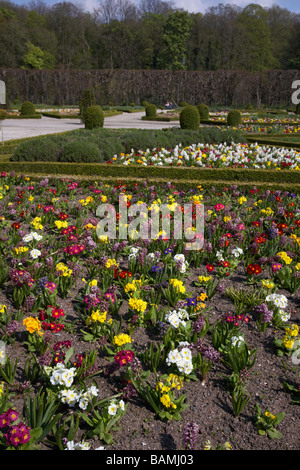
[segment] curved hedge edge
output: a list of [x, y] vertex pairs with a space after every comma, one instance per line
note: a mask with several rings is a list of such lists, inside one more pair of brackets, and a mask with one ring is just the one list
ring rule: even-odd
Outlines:
[[146, 116], [142, 116], [142, 118], [140, 119], [147, 121], [155, 121], [170, 122], [172, 121], [179, 122], [179, 118], [171, 117], [161, 117], [159, 116], [151, 118], [151, 117]]
[[79, 119], [80, 121], [81, 117], [79, 114], [68, 114], [63, 115], [55, 113], [45, 112], [41, 112], [42, 116], [47, 117], [59, 119]]
[[300, 149], [300, 141], [299, 143], [295, 142], [284, 141], [276, 140], [277, 139], [272, 140], [272, 138], [265, 139], [252, 137], [247, 136], [246, 138], [249, 143], [256, 143], [260, 145], [264, 145], [268, 146], [279, 147], [279, 148], [284, 147], [299, 149]]

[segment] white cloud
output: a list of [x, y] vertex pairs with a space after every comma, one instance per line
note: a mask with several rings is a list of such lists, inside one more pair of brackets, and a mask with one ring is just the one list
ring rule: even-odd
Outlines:
[[221, 2], [225, 5], [229, 4], [238, 6], [243, 8], [251, 3], [257, 4], [263, 7], [271, 7], [277, 1], [271, 0], [227, 0], [221, 1], [215, 0], [175, 0], [175, 3], [178, 8], [182, 8], [192, 13], [198, 13], [196, 12], [204, 13], [208, 8], [213, 7], [217, 7]]

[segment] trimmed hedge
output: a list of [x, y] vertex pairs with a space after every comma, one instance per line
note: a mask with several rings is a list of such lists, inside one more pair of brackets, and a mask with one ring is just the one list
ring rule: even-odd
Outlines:
[[21, 107], [20, 111], [21, 115], [34, 115], [35, 113], [35, 108], [34, 104], [30, 101], [24, 101], [21, 106]]
[[87, 129], [95, 129], [101, 127], [103, 127], [104, 121], [104, 113], [102, 109], [99, 105], [95, 105], [85, 108], [85, 109], [83, 113], [82, 120], [84, 122], [86, 130]]
[[285, 141], [278, 139], [270, 137], [268, 138], [261, 138], [254, 136], [247, 136], [247, 141], [250, 143], [256, 143], [260, 145], [264, 145], [278, 147], [286, 147], [296, 149], [300, 149], [300, 142], [295, 142]]
[[49, 162], [11, 162], [0, 165], [0, 171], [10, 171], [14, 170], [23, 173], [51, 174], [56, 175], [90, 176], [111, 177], [116, 180], [125, 177], [130, 178], [153, 179], [158, 178], [166, 181], [173, 180], [201, 182], [218, 181], [265, 183], [276, 183], [299, 184], [299, 175], [298, 171], [288, 170], [249, 169], [243, 168], [217, 168], [175, 167], [124, 165], [110, 164], [76, 163], [76, 164], [61, 162], [53, 163]]
[[196, 106], [191, 105], [187, 105], [180, 113], [180, 118], [179, 116], [180, 125], [182, 129], [196, 130], [199, 128], [200, 124], [200, 115], [198, 110]]
[[37, 114], [29, 115], [9, 115], [8, 114], [7, 119], [40, 119], [42, 118], [42, 114], [35, 113]]

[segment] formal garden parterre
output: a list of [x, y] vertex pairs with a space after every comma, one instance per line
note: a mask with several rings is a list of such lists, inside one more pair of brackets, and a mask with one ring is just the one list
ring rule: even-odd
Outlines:
[[[99, 140], [105, 137], [107, 146], [112, 145], [105, 129], [70, 133], [60, 136], [29, 140], [2, 156], [1, 167], [1, 353], [0, 437], [2, 449], [199, 450], [208, 449], [259, 450], [297, 450], [299, 443], [299, 311], [300, 255], [299, 154], [297, 150], [249, 143], [239, 130], [221, 130], [214, 127], [204, 130], [207, 141], [191, 141], [192, 132], [181, 132], [186, 141], [179, 141], [175, 130], [148, 134], [148, 144], [161, 139], [162, 145], [140, 145], [146, 134], [129, 131], [111, 133], [120, 150], [105, 154]], [[193, 222], [200, 206], [204, 212], [204, 245], [196, 251], [188, 249], [189, 243], [198, 235], [192, 222], [189, 228], [192, 239], [170, 237], [161, 229], [154, 238], [140, 239], [132, 215], [124, 221], [123, 214], [139, 204], [146, 204], [150, 228], [152, 211], [159, 213], [164, 204], [171, 209], [167, 221], [174, 230], [175, 212], [191, 210]], [[79, 163], [83, 151], [81, 146], [76, 160], [60, 160], [61, 150], [81, 135], [83, 142], [101, 147], [102, 155], [98, 171], [94, 162]], [[115, 239], [97, 235], [97, 208], [102, 204], [110, 204], [116, 210], [117, 234]], [[39, 158], [47, 147], [54, 151], [54, 144], [61, 147], [51, 162]], [[127, 230], [127, 239], [117, 236], [124, 223]], [[139, 145], [123, 149], [124, 142], [135, 142]], [[171, 136], [175, 144], [168, 148], [166, 138]], [[233, 140], [221, 140], [227, 131]]]

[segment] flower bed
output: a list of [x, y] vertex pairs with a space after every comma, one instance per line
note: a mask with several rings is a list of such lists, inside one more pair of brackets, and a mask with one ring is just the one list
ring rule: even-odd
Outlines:
[[[288, 192], [252, 190], [246, 193], [235, 186], [218, 191], [197, 187], [186, 192], [169, 184], [150, 186], [145, 182], [130, 189], [120, 181], [112, 185], [59, 179], [51, 185], [47, 178], [37, 181], [1, 172], [1, 304], [0, 317], [1, 345], [0, 440], [4, 449], [29, 449], [56, 450], [71, 449], [141, 450], [240, 449], [297, 449], [299, 425], [295, 413], [295, 404], [299, 402], [298, 350], [299, 345], [300, 226], [299, 195]], [[171, 223], [170, 238], [163, 227], [147, 238], [139, 238], [134, 216], [128, 211], [146, 206], [147, 224], [153, 223], [150, 214], [159, 213], [164, 204], [171, 211], [163, 217]], [[112, 239], [96, 230], [101, 218], [97, 209], [105, 204], [115, 208], [116, 238]], [[176, 237], [173, 232], [176, 208], [189, 220], [184, 238]], [[199, 208], [204, 210], [203, 234], [195, 225]], [[204, 245], [195, 250], [189, 248], [194, 240], [203, 240]]]
[[296, 150], [284, 148], [279, 149], [275, 147], [265, 145], [261, 146], [256, 143], [251, 144], [233, 143], [229, 144], [225, 143], [220, 145], [196, 144], [184, 147], [179, 144], [173, 149], [158, 148], [142, 150], [112, 157], [111, 163], [129, 165], [134, 164], [148, 166], [146, 165], [161, 166], [195, 166], [205, 168], [226, 168], [231, 167], [254, 168], [261, 169], [265, 168], [272, 169], [277, 169], [288, 168], [298, 170], [300, 169], [300, 153]]

